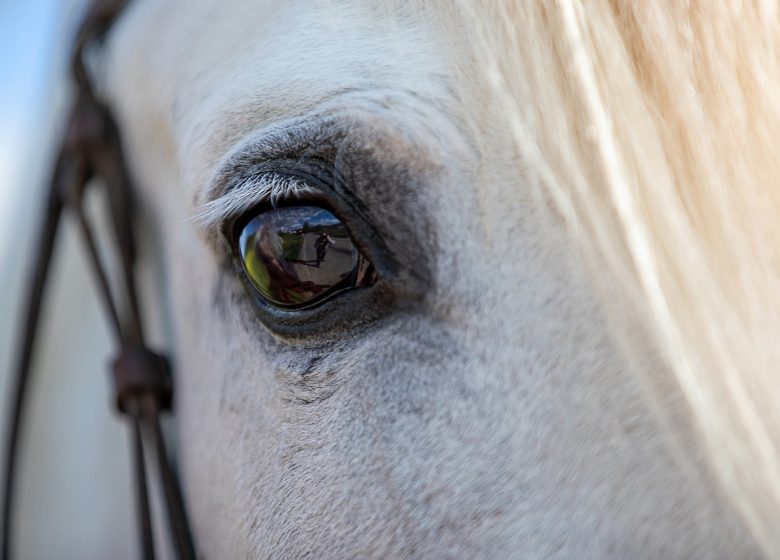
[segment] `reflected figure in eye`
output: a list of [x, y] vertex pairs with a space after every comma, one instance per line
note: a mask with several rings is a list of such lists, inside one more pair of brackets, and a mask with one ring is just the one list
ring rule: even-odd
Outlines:
[[321, 263], [324, 261], [326, 254], [328, 246], [335, 246], [335, 242], [326, 231], [319, 235], [315, 241], [316, 258], [316, 262], [315, 266], [319, 268]]
[[366, 285], [372, 281], [373, 270], [355, 247], [343, 222], [327, 210], [317, 207], [299, 207], [290, 206], [270, 210], [260, 213], [242, 227], [238, 245], [247, 276], [264, 300], [274, 305], [286, 307], [300, 307], [309, 305], [324, 296], [360, 285]]

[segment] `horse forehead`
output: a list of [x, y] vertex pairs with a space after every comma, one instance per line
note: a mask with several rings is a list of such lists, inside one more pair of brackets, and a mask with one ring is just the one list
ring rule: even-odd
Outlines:
[[246, 134], [262, 126], [303, 112], [344, 91], [372, 91], [379, 97], [386, 91], [413, 91], [418, 98], [441, 99], [448, 95], [445, 81], [441, 79], [449, 60], [442, 38], [442, 17], [434, 24], [412, 10], [393, 10], [389, 2], [380, 7], [358, 2], [304, 2], [242, 1], [226, 3], [209, 0], [196, 0], [185, 10], [178, 10], [174, 2], [140, 2], [134, 6], [113, 36], [107, 84], [109, 90], [136, 114], [155, 113], [166, 126], [177, 151], [179, 167], [185, 173], [184, 184], [202, 184], [219, 159]]

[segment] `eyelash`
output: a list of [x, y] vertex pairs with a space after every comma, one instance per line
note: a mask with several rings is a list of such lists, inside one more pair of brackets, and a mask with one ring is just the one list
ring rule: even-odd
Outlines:
[[318, 191], [300, 177], [272, 172], [267, 172], [240, 183], [232, 187], [220, 196], [201, 205], [193, 218], [205, 229], [211, 229], [217, 227], [223, 231], [227, 231], [230, 224], [234, 223], [248, 212], [266, 206], [273, 209], [281, 202], [319, 196]]

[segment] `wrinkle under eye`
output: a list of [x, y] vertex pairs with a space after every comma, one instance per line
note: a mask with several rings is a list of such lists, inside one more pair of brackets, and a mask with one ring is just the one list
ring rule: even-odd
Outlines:
[[260, 296], [268, 303], [274, 306], [288, 308], [301, 308], [315, 304], [340, 291], [370, 283], [373, 277], [373, 268], [355, 247], [345, 225], [327, 209], [311, 206], [293, 206], [274, 209], [258, 214], [242, 227], [238, 241], [238, 249], [245, 273]]

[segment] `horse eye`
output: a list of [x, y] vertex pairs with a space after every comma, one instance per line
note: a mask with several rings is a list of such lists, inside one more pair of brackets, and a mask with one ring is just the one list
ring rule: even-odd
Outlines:
[[355, 247], [344, 223], [326, 209], [310, 206], [283, 207], [263, 212], [250, 219], [241, 229], [238, 241], [238, 250], [245, 273], [262, 299], [271, 305], [283, 308], [303, 308], [318, 303], [339, 292], [352, 288], [370, 285], [375, 279], [374, 269]]

